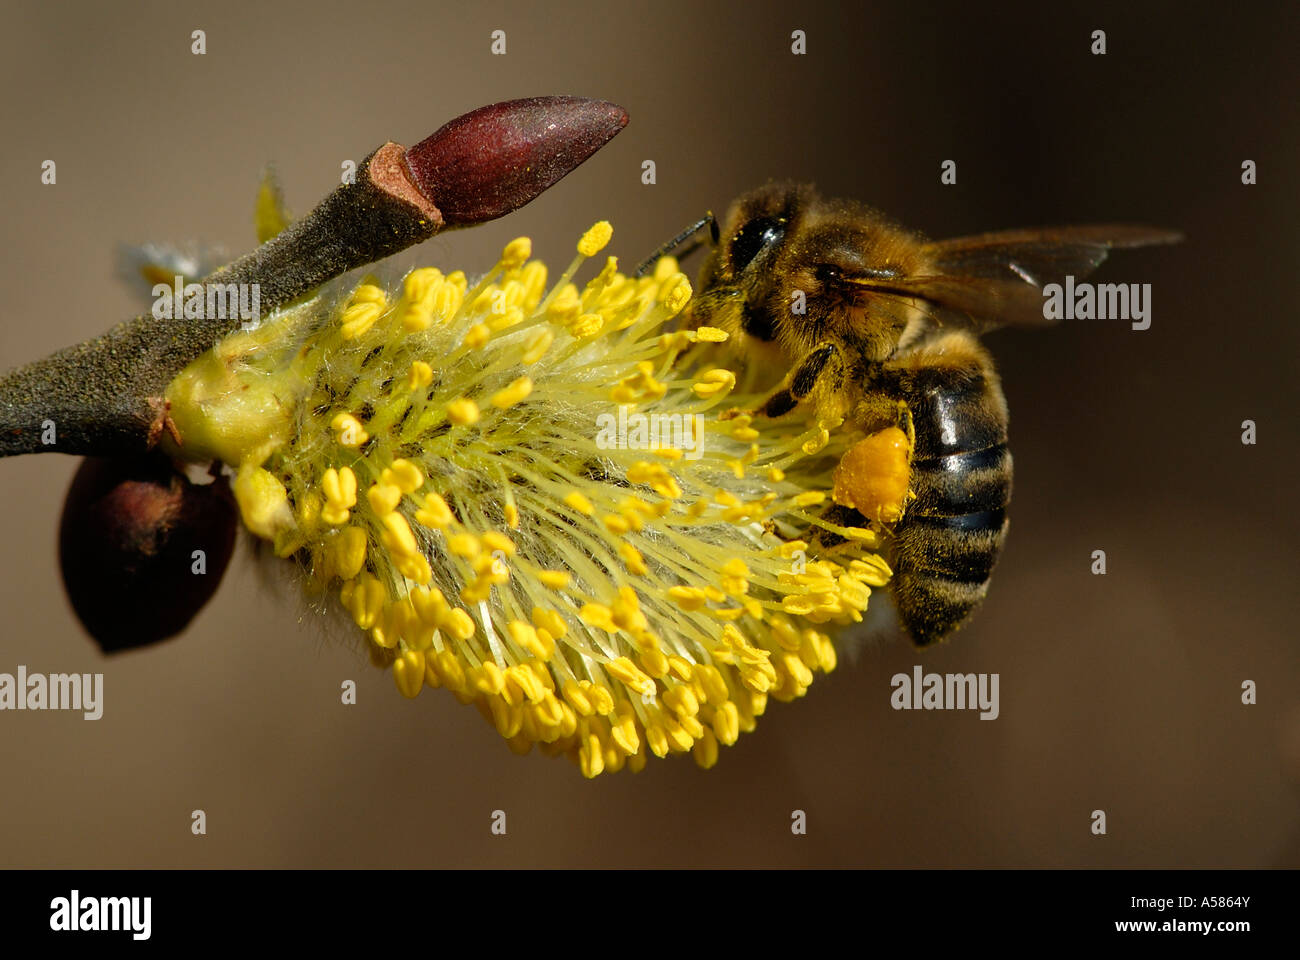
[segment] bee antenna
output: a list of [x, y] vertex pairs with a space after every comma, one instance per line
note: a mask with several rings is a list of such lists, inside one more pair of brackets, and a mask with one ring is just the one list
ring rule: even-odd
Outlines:
[[662, 258], [680, 250], [679, 259], [686, 257], [705, 243], [697, 235], [708, 225], [710, 232], [711, 244], [716, 246], [720, 236], [716, 220], [712, 211], [708, 211], [701, 219], [664, 244], [638, 266], [632, 276], [637, 277], [644, 276]]

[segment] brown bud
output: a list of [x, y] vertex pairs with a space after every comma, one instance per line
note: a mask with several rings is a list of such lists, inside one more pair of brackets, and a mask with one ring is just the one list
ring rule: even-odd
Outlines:
[[126, 459], [86, 458], [74, 477], [64, 507], [59, 536], [60, 563], [69, 599], [82, 624], [106, 653], [161, 641], [182, 631], [216, 591], [233, 550], [238, 512], [224, 477], [205, 485], [192, 483], [163, 456]]
[[493, 104], [458, 117], [406, 152], [406, 162], [413, 184], [438, 209], [448, 226], [461, 226], [496, 219], [528, 203], [590, 157], [625, 126], [629, 117], [624, 109], [610, 102], [574, 97], [538, 97]]

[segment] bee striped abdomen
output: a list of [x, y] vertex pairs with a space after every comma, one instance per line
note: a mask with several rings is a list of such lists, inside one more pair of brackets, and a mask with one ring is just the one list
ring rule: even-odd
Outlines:
[[911, 488], [915, 498], [895, 532], [893, 592], [902, 624], [916, 644], [924, 646], [944, 638], [967, 619], [987, 593], [989, 579], [1005, 539], [1012, 478], [1012, 459], [1008, 449], [1006, 408], [997, 376], [983, 351], [976, 346], [968, 365], [915, 365], [900, 378], [901, 393], [908, 405], [916, 435], [912, 464]]

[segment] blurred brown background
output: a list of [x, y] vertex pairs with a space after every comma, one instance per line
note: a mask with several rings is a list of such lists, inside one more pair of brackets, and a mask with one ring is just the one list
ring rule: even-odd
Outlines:
[[[816, 180], [826, 193], [858, 196], [934, 237], [1048, 223], [1130, 220], [1184, 229], [1184, 245], [1117, 255], [1100, 279], [1153, 284], [1154, 324], [1139, 334], [1122, 321], [1084, 321], [991, 337], [1009, 396], [1017, 471], [1012, 534], [984, 613], [950, 645], [921, 657], [902, 644], [868, 647], [793, 705], [778, 705], [708, 773], [681, 759], [586, 783], [567, 761], [513, 756], [477, 712], [434, 690], [409, 703], [345, 641], [302, 619], [295, 595], [265, 583], [245, 550], [213, 602], [183, 637], [159, 647], [105, 660], [82, 633], [61, 593], [55, 553], [56, 518], [76, 461], [55, 454], [1, 463], [0, 671], [104, 672], [104, 719], [57, 713], [0, 713], [0, 866], [1296, 866], [1300, 860], [1300, 651], [1295, 628], [1297, 139], [1294, 7], [1242, 7], [1211, 21], [1180, 8], [882, 4], [850, 11], [837, 4], [477, 4], [462, 10], [426, 3], [12, 5], [0, 43], [0, 191], [4, 204], [0, 365], [7, 368], [94, 334], [137, 309], [112, 274], [119, 241], [208, 239], [237, 252], [251, 246], [251, 205], [262, 164], [277, 161], [293, 209], [304, 213], [337, 182], [340, 166], [389, 138], [412, 144], [458, 113], [496, 100], [558, 92], [608, 98], [629, 108], [630, 127], [575, 175], [508, 220], [435, 240], [406, 255], [413, 262], [484, 269], [507, 239], [529, 233], [539, 254], [559, 263], [592, 220], [615, 222], [614, 252], [633, 263], [701, 212], [772, 176]], [[890, 710], [889, 677], [918, 663], [935, 672], [999, 672], [1002, 716]], [[491, 810], [508, 811], [508, 837], [489, 835]], [[358, 680], [359, 706], [339, 705], [339, 684]], [[809, 835], [790, 835], [790, 810], [808, 811]], [[958, 161], [958, 186], [940, 186], [941, 160]], [[1107, 550], [1109, 575], [1089, 574], [1091, 550]], [[491, 30], [507, 30], [507, 56], [489, 55]], [[1258, 421], [1258, 446], [1240, 444], [1240, 421]], [[1108, 55], [1090, 56], [1090, 32], [1107, 30]], [[1109, 835], [1091, 836], [1089, 813], [1107, 811]], [[208, 836], [190, 835], [192, 809], [207, 811]], [[1259, 185], [1240, 184], [1242, 159], [1258, 162]], [[808, 55], [790, 55], [791, 30], [807, 31]], [[1240, 705], [1240, 684], [1258, 682], [1259, 705]], [[207, 55], [190, 55], [191, 30], [207, 31]], [[57, 160], [57, 186], [39, 184], [44, 159]], [[640, 184], [642, 160], [657, 161], [658, 185]]]

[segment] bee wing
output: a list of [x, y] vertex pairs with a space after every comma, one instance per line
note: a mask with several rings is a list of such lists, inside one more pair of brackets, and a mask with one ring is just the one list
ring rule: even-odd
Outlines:
[[198, 281], [228, 261], [228, 256], [222, 249], [194, 244], [183, 246], [159, 244], [122, 245], [118, 248], [117, 271], [120, 278], [144, 305], [154, 301], [153, 287], [158, 284], [173, 285], [176, 277], [180, 277], [183, 284]]
[[[153, 287], [158, 284], [173, 285], [178, 276], [184, 284], [198, 281], [225, 265], [229, 260], [229, 253], [219, 246], [192, 243], [184, 245], [150, 244], [119, 246], [116, 270], [120, 278], [143, 303], [153, 303]], [[293, 220], [286, 208], [278, 177], [273, 167], [269, 166], [264, 169], [255, 204], [255, 224], [259, 243], [266, 242], [287, 227]]]
[[292, 218], [285, 204], [283, 192], [276, 169], [269, 164], [264, 170], [257, 196], [255, 211], [255, 221], [258, 243], [265, 243], [281, 232], [292, 222]]
[[1172, 230], [1132, 225], [1093, 225], [996, 232], [925, 244], [921, 252], [931, 266], [927, 274], [887, 280], [890, 291], [919, 297], [967, 315], [978, 329], [985, 330], [1004, 325], [1044, 325], [1053, 321], [1043, 319], [1043, 286], [1063, 283], [1068, 275], [1080, 280], [1102, 264], [1111, 249], [1180, 242], [1182, 235]]

